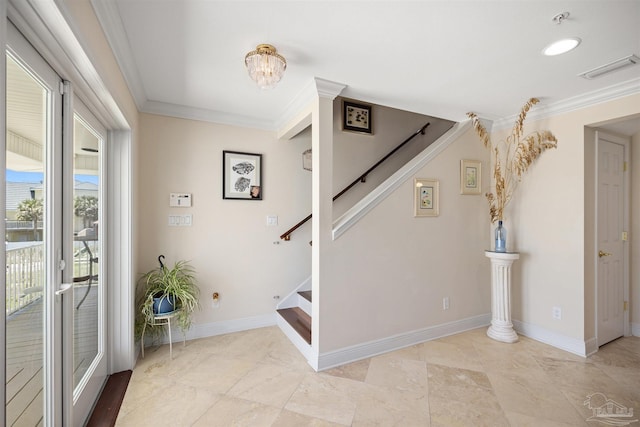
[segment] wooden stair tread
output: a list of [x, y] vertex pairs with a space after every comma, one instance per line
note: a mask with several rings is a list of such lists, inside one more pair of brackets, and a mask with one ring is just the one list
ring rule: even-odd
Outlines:
[[300, 308], [298, 307], [291, 307], [293, 308], [278, 309], [277, 311], [300, 335], [308, 344], [311, 344], [311, 317]]
[[312, 302], [312, 291], [299, 291], [298, 294], [303, 297], [310, 302]]

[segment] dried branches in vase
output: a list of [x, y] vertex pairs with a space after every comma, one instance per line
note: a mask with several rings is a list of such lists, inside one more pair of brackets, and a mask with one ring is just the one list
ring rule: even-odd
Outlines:
[[466, 114], [472, 121], [474, 129], [486, 147], [493, 151], [493, 173], [495, 184], [495, 190], [486, 194], [489, 204], [489, 211], [492, 223], [503, 219], [504, 209], [511, 199], [514, 191], [524, 174], [535, 160], [546, 150], [557, 147], [557, 139], [550, 131], [546, 130], [533, 132], [523, 137], [523, 126], [527, 114], [532, 107], [540, 101], [536, 98], [531, 98], [522, 108], [510, 135], [505, 140], [494, 145], [491, 141], [488, 133], [475, 113], [471, 112]]

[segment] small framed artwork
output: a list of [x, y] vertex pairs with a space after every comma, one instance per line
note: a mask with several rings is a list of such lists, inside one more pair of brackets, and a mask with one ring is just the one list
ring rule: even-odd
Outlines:
[[366, 105], [344, 100], [342, 105], [343, 109], [343, 130], [350, 131], [372, 134], [372, 125], [371, 114], [372, 108], [370, 105]]
[[434, 179], [419, 179], [417, 177], [414, 181], [414, 217], [430, 217], [439, 215], [439, 181]]
[[262, 186], [262, 154], [257, 154], [228, 151], [223, 151], [223, 199], [258, 200], [262, 200], [263, 189]]
[[480, 161], [472, 160], [461, 160], [460, 169], [460, 193], [464, 195], [477, 195], [481, 194], [481, 167], [482, 165]]

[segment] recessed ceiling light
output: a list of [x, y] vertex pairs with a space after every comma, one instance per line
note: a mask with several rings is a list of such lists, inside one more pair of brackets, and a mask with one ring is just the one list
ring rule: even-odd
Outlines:
[[553, 56], [563, 54], [570, 51], [575, 48], [581, 43], [581, 39], [576, 37], [562, 39], [552, 43], [543, 49], [542, 53], [547, 56]]

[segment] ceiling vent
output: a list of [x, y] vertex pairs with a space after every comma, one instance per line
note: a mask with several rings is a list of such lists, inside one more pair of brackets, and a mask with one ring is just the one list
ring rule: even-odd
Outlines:
[[608, 73], [618, 70], [622, 68], [640, 63], [640, 58], [635, 55], [629, 55], [627, 56], [590, 70], [577, 75], [590, 80], [601, 76]]

